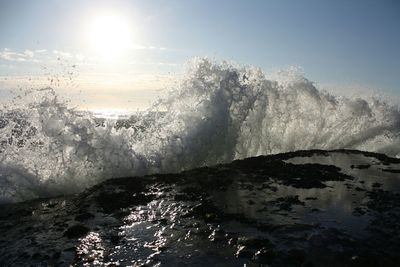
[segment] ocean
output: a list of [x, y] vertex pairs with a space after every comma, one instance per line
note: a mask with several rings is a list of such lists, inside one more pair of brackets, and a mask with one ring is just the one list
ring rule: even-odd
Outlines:
[[146, 111], [129, 114], [103, 114], [78, 110], [69, 106], [68, 101], [62, 100], [52, 88], [31, 91], [4, 105], [0, 112], [0, 202], [18, 202], [38, 198], [65, 195], [79, 192], [109, 178], [144, 175], [158, 173], [173, 173], [204, 166], [208, 166], [259, 155], [266, 155], [299, 150], [318, 149], [340, 149], [344, 148], [383, 153], [393, 157], [400, 157], [400, 111], [397, 105], [389, 104], [380, 98], [349, 98], [330, 94], [318, 89], [313, 82], [294, 72], [272, 78], [255, 66], [242, 66], [200, 58], [189, 64], [178, 85], [157, 101]]

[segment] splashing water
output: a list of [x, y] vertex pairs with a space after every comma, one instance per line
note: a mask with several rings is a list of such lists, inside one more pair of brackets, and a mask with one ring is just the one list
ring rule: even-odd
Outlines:
[[53, 90], [49, 88], [36, 92], [34, 96], [17, 104], [10, 104], [0, 111], [0, 202], [15, 202], [34, 198], [78, 192], [107, 178], [148, 174], [158, 172], [175, 172], [196, 167], [226, 162], [245, 157], [305, 149], [328, 149], [349, 148], [386, 153], [393, 156], [400, 156], [400, 110], [377, 99], [352, 99], [337, 97], [318, 91], [313, 84], [302, 76], [288, 73], [275, 80], [269, 80], [262, 71], [254, 67], [233, 66], [227, 63], [216, 63], [206, 59], [195, 59], [188, 67], [185, 75], [178, 86], [146, 112], [134, 115], [128, 120], [99, 119], [92, 114], [80, 112], [67, 106], [65, 102], [59, 100]]

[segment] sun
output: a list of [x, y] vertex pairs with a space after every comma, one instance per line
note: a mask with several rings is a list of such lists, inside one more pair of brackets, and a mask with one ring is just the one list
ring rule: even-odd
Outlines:
[[88, 27], [87, 34], [88, 43], [91, 49], [99, 56], [103, 59], [110, 60], [117, 58], [123, 54], [130, 47], [131, 43], [131, 31], [129, 23], [122, 17], [114, 14], [107, 14], [94, 17], [90, 22]]

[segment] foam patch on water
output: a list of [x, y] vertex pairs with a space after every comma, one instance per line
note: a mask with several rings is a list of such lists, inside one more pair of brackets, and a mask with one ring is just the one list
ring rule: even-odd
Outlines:
[[6, 105], [0, 112], [0, 200], [8, 202], [78, 192], [103, 180], [113, 177], [141, 175], [158, 172], [174, 172], [206, 165], [210, 165], [258, 155], [308, 149], [328, 149], [349, 148], [386, 153], [393, 156], [400, 156], [400, 113], [397, 107], [375, 98], [365, 99], [352, 99], [334, 96], [320, 91], [312, 83], [294, 70], [269, 78], [258, 68], [250, 66], [236, 66], [226, 63], [217, 63], [201, 58], [191, 61], [178, 86], [157, 102], [147, 111], [136, 115], [122, 122], [114, 118], [99, 119], [97, 114], [83, 113], [68, 107], [67, 102], [59, 100], [51, 88], [30, 93]]

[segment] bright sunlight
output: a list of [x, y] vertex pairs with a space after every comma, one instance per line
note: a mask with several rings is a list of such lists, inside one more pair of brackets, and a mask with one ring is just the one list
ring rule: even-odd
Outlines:
[[122, 55], [131, 45], [131, 31], [128, 22], [123, 19], [123, 18], [113, 14], [103, 15], [94, 17], [90, 23], [88, 29], [87, 35], [88, 43], [91, 49], [93, 49], [96, 54], [103, 59], [108, 60], [112, 60]]

